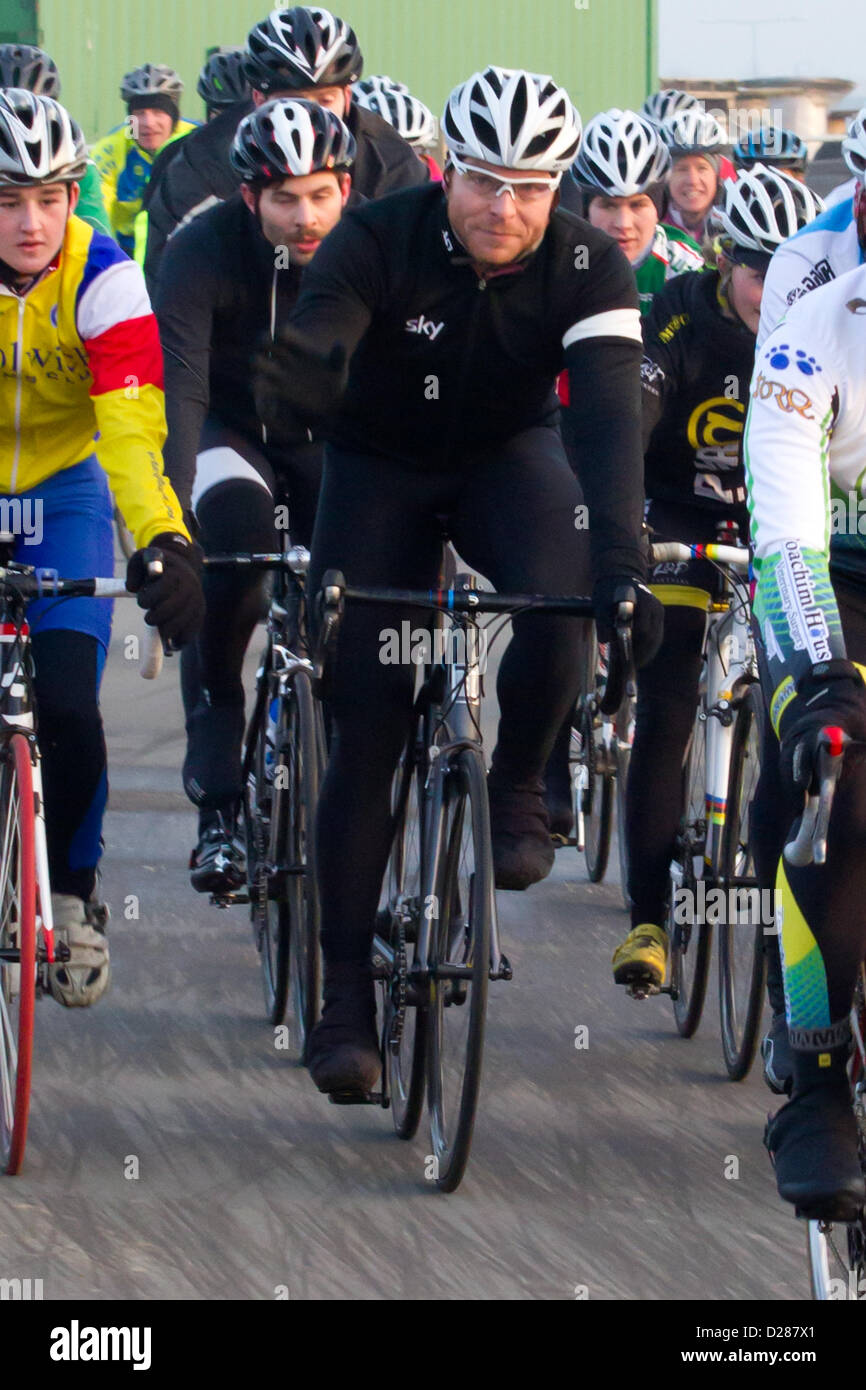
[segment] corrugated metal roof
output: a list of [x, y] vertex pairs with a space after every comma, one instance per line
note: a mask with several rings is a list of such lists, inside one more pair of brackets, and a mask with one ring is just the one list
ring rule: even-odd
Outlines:
[[[605, 105], [639, 105], [655, 80], [656, 0], [460, 0], [349, 0], [337, 10], [349, 19], [361, 39], [367, 72], [385, 72], [405, 82], [439, 114], [449, 89], [472, 72], [490, 62], [548, 72], [567, 85], [585, 120]], [[124, 0], [38, 0], [41, 41], [59, 65], [63, 84], [63, 98], [92, 141], [123, 120], [125, 111], [118, 94], [120, 78], [128, 69], [146, 61], [165, 62], [178, 69], [187, 85], [184, 115], [200, 118], [203, 114], [194, 83], [208, 47], [243, 42], [250, 27], [267, 12], [261, 0], [150, 0], [147, 4]]]

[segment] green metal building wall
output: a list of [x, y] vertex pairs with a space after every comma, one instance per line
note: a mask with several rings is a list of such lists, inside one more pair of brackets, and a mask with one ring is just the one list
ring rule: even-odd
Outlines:
[[[385, 72], [404, 81], [439, 114], [448, 92], [458, 81], [490, 62], [550, 73], [567, 86], [584, 119], [608, 105], [639, 105], [655, 84], [657, 68], [657, 0], [344, 0], [336, 0], [335, 9], [352, 23], [363, 45], [366, 72]], [[268, 0], [35, 0], [40, 42], [57, 62], [62, 78], [62, 98], [93, 140], [122, 121], [125, 111], [117, 93], [122, 73], [145, 61], [166, 62], [179, 70], [187, 86], [184, 114], [199, 118], [203, 114], [194, 83], [208, 47], [243, 42], [250, 27], [266, 13]], [[0, 0], [0, 28], [8, 32], [18, 17], [21, 38], [31, 41], [33, 0]]]

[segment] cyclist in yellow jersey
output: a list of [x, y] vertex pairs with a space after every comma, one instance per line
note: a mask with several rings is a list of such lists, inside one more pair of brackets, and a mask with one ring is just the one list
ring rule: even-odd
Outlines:
[[[203, 613], [199, 553], [190, 540], [176, 496], [164, 475], [161, 450], [166, 434], [159, 336], [140, 270], [112, 240], [74, 216], [87, 150], [81, 130], [58, 101], [21, 89], [0, 92], [0, 495], [5, 525], [14, 531], [14, 559], [77, 577], [113, 572], [112, 510], [108, 482], [139, 548], [128, 562], [127, 584], [165, 640], [181, 646], [196, 633]], [[97, 695], [110, 635], [110, 606], [80, 599], [62, 603], [40, 601], [29, 606], [55, 925], [71, 952], [68, 962], [51, 967], [51, 993], [66, 1006], [89, 1006], [105, 992], [110, 971], [103, 910], [93, 899], [107, 789], [105, 747]], [[159, 548], [164, 572], [156, 579], [147, 574], [152, 545]]]

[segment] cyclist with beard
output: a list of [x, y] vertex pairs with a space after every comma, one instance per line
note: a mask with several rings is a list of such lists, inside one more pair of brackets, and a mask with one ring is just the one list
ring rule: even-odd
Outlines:
[[[165, 361], [167, 421], [166, 470], [183, 505], [192, 509], [205, 553], [279, 551], [281, 541], [275, 504], [287, 490], [292, 541], [310, 545], [321, 476], [321, 448], [303, 428], [288, 438], [260, 424], [252, 394], [251, 361], [264, 336], [280, 332], [297, 300], [303, 271], [338, 220], [352, 192], [349, 171], [355, 156], [354, 138], [333, 112], [310, 102], [279, 99], [263, 104], [240, 122], [230, 154], [241, 192], [197, 218], [170, 241], [163, 259], [156, 304]], [[234, 830], [241, 789], [241, 748], [244, 725], [243, 658], [262, 607], [263, 579], [250, 573], [205, 573], [206, 616], [198, 641], [187, 648], [181, 662], [188, 743], [183, 775], [185, 790], [200, 812], [199, 839], [190, 863], [193, 887], [202, 892], [232, 891], [243, 880], [245, 859]]]

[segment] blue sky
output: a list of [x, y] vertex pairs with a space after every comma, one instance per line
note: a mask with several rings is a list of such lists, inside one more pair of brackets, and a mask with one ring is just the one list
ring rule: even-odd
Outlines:
[[660, 0], [660, 73], [666, 77], [742, 78], [779, 76], [840, 77], [853, 81], [858, 88], [866, 84], [866, 0], [759, 0]]

